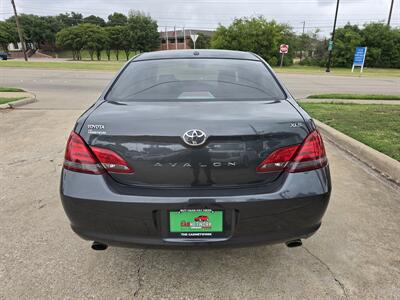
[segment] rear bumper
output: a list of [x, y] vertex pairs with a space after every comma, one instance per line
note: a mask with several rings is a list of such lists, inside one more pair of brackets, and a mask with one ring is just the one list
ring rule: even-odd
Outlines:
[[[122, 193], [111, 184], [108, 175], [89, 175], [63, 170], [61, 182], [61, 197], [64, 208], [70, 220], [72, 229], [80, 236], [87, 240], [94, 240], [115, 246], [133, 246], [137, 245], [160, 246], [207, 246], [230, 245], [245, 245], [257, 243], [280, 243], [299, 238], [307, 238], [318, 230], [329, 201], [331, 188], [329, 167], [309, 172], [288, 174], [282, 184], [273, 191], [263, 192], [259, 189], [257, 193], [252, 190], [236, 190], [225, 191], [224, 195], [210, 196], [201, 195], [194, 190], [191, 194], [184, 195], [166, 190], [154, 191], [150, 194], [140, 189], [131, 189], [129, 194]], [[169, 210], [178, 210], [184, 208], [207, 208], [225, 211], [226, 236], [222, 238], [199, 238], [193, 239], [171, 238], [168, 229], [167, 215]]]

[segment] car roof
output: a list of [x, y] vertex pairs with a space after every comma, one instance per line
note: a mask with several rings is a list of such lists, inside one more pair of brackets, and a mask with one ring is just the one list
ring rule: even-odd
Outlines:
[[259, 61], [259, 58], [251, 52], [235, 51], [231, 50], [201, 49], [191, 49], [189, 50], [169, 50], [149, 52], [143, 53], [132, 59], [135, 61], [147, 60], [166, 59], [189, 58], [212, 58], [231, 59], [235, 59], [252, 60]]

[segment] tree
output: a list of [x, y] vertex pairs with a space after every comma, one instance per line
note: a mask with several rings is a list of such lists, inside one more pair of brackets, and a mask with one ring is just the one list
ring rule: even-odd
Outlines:
[[295, 42], [293, 46], [299, 51], [300, 51], [299, 55], [300, 61], [302, 60], [304, 56], [306, 57], [310, 56], [311, 53], [311, 56], [314, 50], [315, 50], [316, 44], [318, 41], [317, 35], [319, 31], [317, 28], [316, 32], [310, 33], [303, 33], [295, 38]]
[[308, 34], [310, 38], [310, 44], [306, 43], [305, 53], [304, 51], [305, 57], [300, 62], [301, 65], [307, 65], [320, 66], [322, 67], [326, 66], [327, 60], [328, 51], [327, 50], [328, 46], [328, 42], [326, 39], [322, 40], [318, 38], [316, 33], [312, 33], [314, 34]]
[[73, 60], [81, 60], [81, 52], [83, 48], [85, 45], [83, 33], [80, 27], [78, 26], [71, 26], [73, 27], [68, 27], [63, 29], [57, 33], [56, 38], [56, 44], [62, 48], [72, 50], [73, 58]]
[[108, 60], [110, 60], [111, 50], [114, 50], [115, 54], [117, 60], [119, 60], [119, 52], [123, 49], [123, 45], [126, 40], [127, 29], [123, 26], [115, 26], [111, 27], [105, 27], [104, 29], [107, 36], [107, 41], [105, 49], [107, 54]]
[[40, 40], [38, 45], [39, 47], [44, 44], [47, 43], [48, 46], [51, 47], [53, 52], [56, 50], [56, 34], [61, 30], [62, 26], [62, 25], [56, 17], [52, 16], [42, 16], [41, 19], [44, 25], [42, 29], [41, 35], [42, 39]]
[[359, 29], [357, 25], [352, 25], [348, 24], [343, 27], [336, 30], [334, 50], [333, 51], [333, 65], [339, 67], [351, 67], [354, 55], [354, 51], [357, 46], [364, 46], [364, 40], [361, 34], [361, 30]]
[[77, 26], [78, 30], [82, 33], [83, 43], [84, 43], [83, 48], [88, 50], [91, 60], [95, 59], [94, 58], [94, 54], [96, 53], [97, 59], [101, 61], [101, 51], [103, 50], [108, 39], [104, 31], [100, 26], [89, 24], [84, 23]]
[[129, 11], [128, 24], [129, 34], [131, 45], [131, 50], [142, 52], [155, 50], [159, 45], [159, 38], [158, 27], [157, 22], [150, 17], [141, 12], [137, 11]]
[[90, 16], [83, 18], [83, 23], [87, 23], [100, 26], [103, 27], [107, 24], [106, 23], [104, 19], [100, 17], [94, 15], [90, 15]]
[[101, 58], [101, 52], [104, 48], [106, 43], [109, 41], [105, 33], [101, 27], [96, 25], [83, 23], [79, 25], [65, 28], [60, 31], [57, 35], [57, 44], [63, 48], [72, 50], [73, 54], [73, 60], [81, 60], [81, 53], [82, 49], [87, 49], [92, 60], [94, 59], [94, 55], [96, 52], [97, 59], [100, 60]]
[[121, 26], [122, 28], [122, 34], [125, 38], [122, 40], [120, 45], [121, 49], [125, 52], [126, 58], [128, 61], [132, 47], [132, 41], [130, 29], [129, 30], [128, 26]]
[[0, 21], [0, 47], [1, 47], [3, 51], [7, 52], [8, 50], [8, 46], [10, 43], [14, 43], [18, 41], [17, 37], [17, 33], [14, 25], [12, 25], [8, 22], [2, 21]]
[[[20, 21], [25, 41], [31, 45], [33, 49], [37, 49], [46, 44], [54, 49], [55, 47], [55, 36], [57, 32], [61, 29], [61, 24], [57, 18], [50, 16], [40, 16], [29, 14], [20, 14]], [[8, 18], [6, 21], [14, 26], [15, 22], [15, 16]]]
[[121, 13], [115, 12], [114, 13], [109, 15], [108, 18], [107, 26], [122, 26], [127, 25], [127, 16]]
[[[211, 47], [219, 49], [228, 49], [235, 50], [250, 51], [255, 53], [267, 60], [270, 64], [275, 65], [278, 63], [280, 57], [279, 50], [279, 45], [283, 43], [290, 44], [293, 40], [294, 34], [288, 25], [280, 24], [274, 21], [269, 22], [263, 17], [255, 17], [251, 18], [247, 18], [235, 19], [231, 25], [227, 27], [220, 25], [217, 29], [211, 40]], [[294, 47], [289, 47], [289, 53], [285, 55], [284, 65], [292, 64], [293, 54], [295, 50]]]
[[365, 25], [364, 29], [360, 32], [364, 40], [364, 45], [368, 47], [366, 58], [366, 65], [370, 67], [400, 68], [400, 29], [393, 28], [381, 23], [370, 23]]
[[56, 17], [62, 25], [63, 28], [68, 27], [75, 26], [83, 22], [83, 15], [79, 13], [73, 12], [70, 13], [60, 14], [57, 16]]
[[355, 48], [361, 46], [368, 46], [365, 65], [369, 67], [400, 68], [400, 29], [393, 29], [386, 25], [381, 23], [370, 23], [361, 28], [356, 25], [352, 25], [348, 24], [341, 28], [337, 29], [335, 39], [335, 43], [333, 53], [333, 65], [340, 67], [351, 67], [353, 60]]
[[[198, 33], [198, 37], [196, 41], [196, 48], [199, 49], [206, 49], [210, 48], [211, 44], [211, 37], [202, 33]], [[194, 46], [193, 42], [190, 38], [189, 43], [189, 45], [193, 50]]]

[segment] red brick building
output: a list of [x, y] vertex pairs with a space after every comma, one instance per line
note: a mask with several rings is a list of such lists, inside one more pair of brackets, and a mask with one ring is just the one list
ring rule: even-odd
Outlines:
[[205, 30], [186, 29], [180, 28], [176, 28], [176, 31], [172, 30], [166, 31], [160, 31], [160, 46], [159, 50], [167, 50], [186, 49], [191, 49], [189, 42], [190, 38], [190, 34], [195, 34], [202, 33], [206, 35], [211, 37], [214, 32], [215, 31]]

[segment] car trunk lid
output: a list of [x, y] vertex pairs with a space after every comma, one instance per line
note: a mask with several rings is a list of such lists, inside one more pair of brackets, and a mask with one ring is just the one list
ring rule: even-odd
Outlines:
[[[114, 179], [123, 184], [159, 187], [186, 187], [190, 186], [207, 187], [241, 186], [272, 182], [279, 176], [279, 172], [261, 174], [256, 172], [257, 165], [276, 149], [290, 145], [300, 144], [307, 135], [308, 131], [301, 116], [288, 101], [218, 101], [212, 102], [200, 101], [153, 102], [149, 101], [124, 103], [106, 102], [99, 106], [87, 119], [81, 131], [81, 135], [90, 146], [103, 147], [114, 151], [126, 160], [136, 171], [132, 174], [110, 174]], [[193, 129], [199, 129], [208, 136], [204, 145], [194, 146], [187, 145], [183, 138], [184, 133]]]

